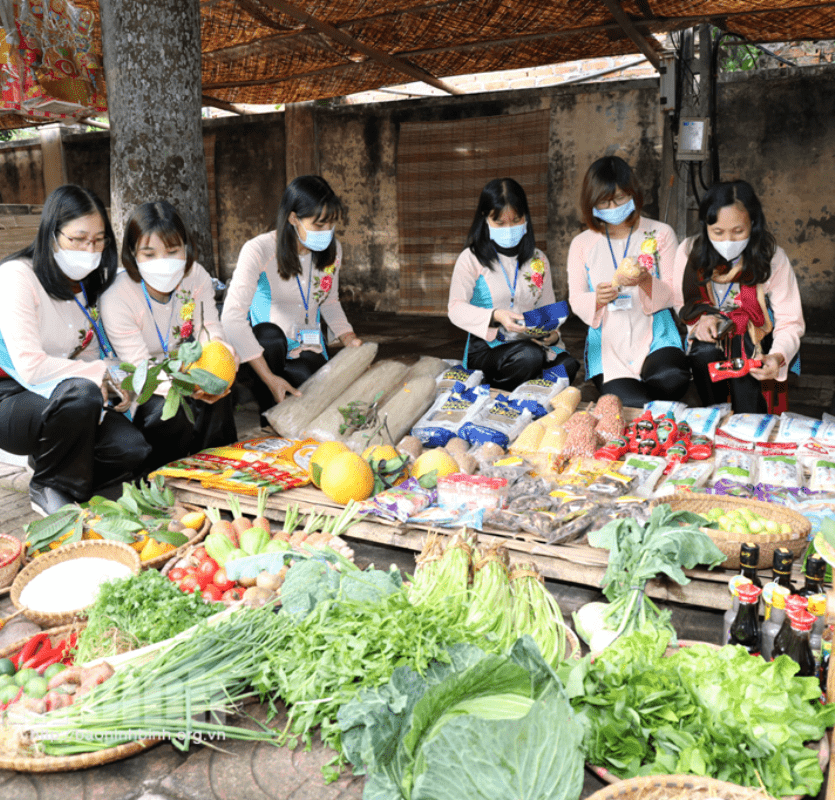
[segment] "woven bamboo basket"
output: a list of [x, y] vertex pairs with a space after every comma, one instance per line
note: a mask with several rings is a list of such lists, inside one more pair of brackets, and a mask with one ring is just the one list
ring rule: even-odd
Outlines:
[[632, 778], [610, 785], [601, 789], [589, 796], [588, 800], [751, 800], [772, 800], [770, 795], [761, 790], [736, 785], [708, 777], [685, 775], [661, 775]]
[[745, 542], [754, 542], [760, 546], [758, 569], [771, 568], [774, 550], [780, 547], [787, 547], [797, 559], [804, 553], [808, 545], [808, 536], [811, 530], [811, 522], [800, 513], [775, 504], [743, 498], [701, 494], [682, 494], [665, 499], [674, 511], [683, 510], [704, 514], [715, 508], [730, 510], [741, 508], [747, 508], [761, 516], [780, 524], [786, 523], [791, 526], [791, 534], [753, 534], [743, 537], [737, 534], [705, 528], [703, 530], [727, 557], [721, 566], [727, 569], [740, 568], [739, 553], [741, 545]]
[[7, 534], [0, 534], [0, 588], [4, 588], [8, 586], [12, 583], [20, 568], [23, 548], [21, 542], [14, 537]]
[[[157, 743], [157, 739], [144, 739], [93, 752], [61, 757], [11, 754], [3, 749], [3, 743], [7, 740], [2, 734], [3, 729], [0, 725], [0, 769], [14, 770], [20, 772], [46, 773], [51, 772], [74, 771], [104, 764], [123, 759], [143, 751]], [[86, 624], [82, 622], [55, 627], [44, 631], [49, 637], [51, 643], [54, 647], [62, 638], [66, 638], [74, 632], [80, 632]], [[0, 649], [0, 658], [10, 657], [20, 650], [31, 637], [26, 637]]]
[[20, 603], [20, 594], [24, 587], [35, 577], [50, 567], [66, 561], [84, 557], [93, 557], [110, 559], [129, 567], [136, 574], [140, 572], [141, 562], [138, 553], [127, 545], [117, 542], [105, 540], [89, 540], [62, 546], [37, 557], [20, 571], [13, 582], [10, 597], [13, 605], [29, 619], [42, 627], [51, 627], [69, 624], [77, 619], [83, 608], [74, 609], [61, 612], [41, 612], [26, 608]]

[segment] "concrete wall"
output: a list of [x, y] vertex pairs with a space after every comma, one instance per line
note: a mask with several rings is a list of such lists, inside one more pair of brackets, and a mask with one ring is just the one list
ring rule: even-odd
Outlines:
[[[663, 119], [657, 108], [657, 81], [633, 80], [363, 105], [309, 105], [314, 119], [314, 143], [319, 169], [345, 201], [349, 213], [339, 232], [345, 251], [345, 267], [341, 283], [345, 304], [390, 311], [398, 309], [399, 277], [396, 177], [398, 130], [404, 122], [463, 119], [546, 109], [550, 112], [548, 254], [558, 297], [566, 294], [564, 265], [570, 240], [581, 229], [576, 201], [587, 165], [604, 152], [618, 152], [637, 168], [645, 194], [646, 215], [664, 218], [668, 188], [660, 186]], [[721, 177], [744, 177], [757, 187], [778, 242], [787, 250], [799, 278], [809, 329], [830, 333], [835, 255], [835, 219], [830, 198], [835, 180], [835, 84], [835, 68], [825, 66], [749, 73], [722, 78], [719, 87], [719, 144]], [[250, 237], [271, 228], [285, 181], [284, 156], [285, 146], [284, 115], [280, 114], [206, 120], [205, 135], [214, 139], [215, 190], [213, 200], [218, 236], [219, 273], [231, 275], [241, 245]], [[0, 203], [42, 203], [39, 146], [0, 143]], [[106, 133], [65, 136], [68, 179], [91, 186], [109, 203], [108, 137]], [[678, 180], [687, 180], [687, 167], [679, 164]], [[474, 206], [476, 198], [461, 201]]]

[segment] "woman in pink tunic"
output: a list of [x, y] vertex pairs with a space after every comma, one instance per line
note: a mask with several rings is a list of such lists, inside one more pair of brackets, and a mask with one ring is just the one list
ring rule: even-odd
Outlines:
[[[768, 229], [761, 204], [749, 183], [739, 180], [715, 184], [703, 196], [699, 208], [700, 233], [683, 241], [676, 254], [675, 271], [681, 320], [689, 326], [689, 358], [696, 387], [705, 405], [727, 401], [729, 394], [735, 412], [761, 413], [786, 410], [785, 382], [790, 368], [799, 368], [796, 358], [805, 326], [797, 280], [785, 251], [777, 245]], [[762, 366], [726, 380], [712, 381], [708, 365], [743, 357], [761, 360]]]
[[486, 382], [498, 389], [511, 390], [524, 382], [541, 376], [544, 368], [562, 364], [571, 383], [580, 365], [562, 347], [559, 330], [554, 330], [541, 339], [532, 339], [525, 326], [524, 313], [555, 303], [550, 267], [546, 255], [536, 248], [533, 228], [525, 192], [515, 180], [504, 178], [490, 181], [482, 190], [465, 249], [456, 261], [450, 286], [448, 312], [450, 320], [469, 334], [463, 360], [465, 368], [482, 370]]
[[[671, 311], [674, 303], [672, 272], [677, 240], [671, 226], [641, 216], [643, 195], [631, 168], [618, 156], [606, 156], [594, 162], [585, 176], [581, 196], [581, 210], [588, 229], [571, 240], [568, 259], [569, 302], [573, 311], [589, 326], [586, 344], [586, 378], [592, 380], [601, 394], [617, 394], [625, 406], [640, 407], [653, 399], [678, 400], [686, 393], [690, 377], [679, 333]], [[631, 259], [632, 277], [616, 271], [626, 257]]]

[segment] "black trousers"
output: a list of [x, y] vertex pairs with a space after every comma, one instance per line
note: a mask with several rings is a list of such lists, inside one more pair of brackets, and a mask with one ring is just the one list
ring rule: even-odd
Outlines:
[[547, 350], [534, 342], [525, 340], [511, 342], [491, 348], [484, 340], [474, 337], [470, 337], [467, 365], [469, 369], [478, 369], [484, 373], [484, 379], [491, 387], [505, 391], [511, 391], [524, 382], [541, 376], [544, 369], [560, 364], [564, 366], [568, 375], [569, 383], [573, 383], [580, 366], [579, 362], [566, 352], [560, 353], [555, 361], [547, 362]]
[[641, 379], [621, 378], [604, 382], [602, 373], [591, 378], [600, 394], [615, 394], [620, 398], [624, 406], [640, 408], [652, 400], [668, 400], [675, 401], [681, 399], [689, 388], [690, 372], [685, 354], [681, 349], [673, 347], [659, 348], [647, 356], [641, 368]]
[[[326, 363], [325, 355], [309, 351], [302, 351], [297, 358], [288, 358], [288, 342], [285, 333], [276, 324], [266, 322], [253, 326], [253, 332], [264, 351], [263, 355], [270, 371], [286, 380], [296, 389]], [[247, 362], [239, 368], [238, 381], [250, 389], [262, 413], [276, 405], [275, 401], [271, 392]]]
[[[702, 403], [706, 406], [727, 402], [729, 394], [734, 413], [767, 413], [767, 404], [762, 392], [762, 383], [750, 375], [712, 383], [707, 366], [711, 362], [727, 360], [726, 352], [715, 344], [693, 339], [688, 357], [695, 385]], [[741, 356], [744, 342], [745, 354], [749, 356], [753, 353], [754, 345], [747, 332], [744, 337], [734, 336], [731, 341], [731, 354], [733, 358]], [[768, 352], [772, 338], [770, 333], [762, 342], [763, 352]]]
[[54, 488], [81, 502], [85, 501], [103, 486], [129, 480], [136, 476], [151, 452], [151, 447], [136, 426], [121, 413], [107, 410], [102, 418], [103, 402], [100, 388], [93, 381], [82, 378], [67, 379], [58, 384], [48, 399], [24, 388], [11, 378], [0, 379], [0, 448], [17, 455], [29, 455], [34, 461], [33, 483]]

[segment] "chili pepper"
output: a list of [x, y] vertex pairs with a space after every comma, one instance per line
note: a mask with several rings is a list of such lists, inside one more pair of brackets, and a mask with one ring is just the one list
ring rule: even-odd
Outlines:
[[30, 660], [30, 667], [40, 671], [51, 664], [61, 660], [64, 656], [64, 651], [66, 647], [66, 640], [62, 639], [53, 647], [47, 645], [42, 648], [34, 658]]
[[18, 661], [15, 667], [20, 668], [20, 665], [26, 666], [29, 659], [35, 656], [36, 652], [45, 645], [50, 647], [48, 634], [44, 633], [40, 633], [33, 636], [22, 648], [18, 657]]

